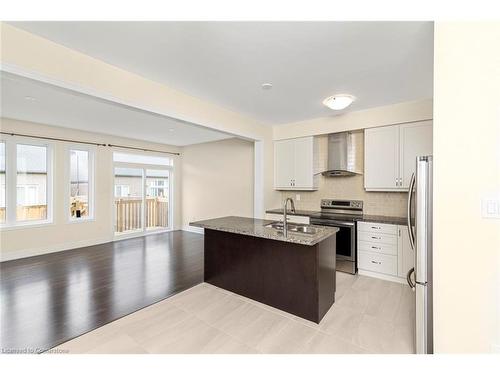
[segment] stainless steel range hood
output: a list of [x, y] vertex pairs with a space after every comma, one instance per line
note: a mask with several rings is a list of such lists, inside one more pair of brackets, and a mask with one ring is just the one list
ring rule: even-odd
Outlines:
[[323, 176], [330, 177], [350, 176], [358, 174], [361, 174], [361, 169], [359, 166], [359, 160], [357, 160], [357, 151], [355, 135], [350, 132], [343, 132], [341, 133], [337, 133], [329, 134], [328, 139], [328, 167], [327, 171], [323, 172]]

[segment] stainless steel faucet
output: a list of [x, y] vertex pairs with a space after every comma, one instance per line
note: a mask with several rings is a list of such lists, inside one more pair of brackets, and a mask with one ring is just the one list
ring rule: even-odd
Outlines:
[[286, 238], [288, 233], [287, 220], [287, 205], [290, 200], [291, 206], [291, 212], [295, 213], [295, 209], [294, 202], [292, 198], [286, 198], [284, 202], [283, 213], [283, 233]]

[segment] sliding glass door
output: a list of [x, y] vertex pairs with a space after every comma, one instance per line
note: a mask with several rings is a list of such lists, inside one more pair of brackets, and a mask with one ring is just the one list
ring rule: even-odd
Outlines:
[[165, 229], [169, 227], [168, 218], [168, 210], [170, 191], [169, 177], [170, 173], [168, 170], [162, 170], [146, 169], [146, 230]]
[[115, 233], [127, 233], [141, 231], [143, 230], [143, 169], [134, 168], [114, 167], [115, 183], [114, 189], [115, 209]]
[[114, 158], [114, 231], [116, 236], [142, 234], [146, 232], [163, 231], [171, 228], [172, 167], [170, 159], [165, 157], [150, 157], [142, 155], [115, 153]]

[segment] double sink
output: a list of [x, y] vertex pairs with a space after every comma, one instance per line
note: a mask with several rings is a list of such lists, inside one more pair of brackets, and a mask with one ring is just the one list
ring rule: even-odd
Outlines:
[[[297, 233], [315, 235], [318, 231], [318, 229], [306, 224], [299, 224], [287, 223], [287, 230], [291, 232]], [[267, 225], [264, 227], [276, 229], [278, 231], [283, 231], [284, 227], [282, 222], [274, 222], [272, 223]]]

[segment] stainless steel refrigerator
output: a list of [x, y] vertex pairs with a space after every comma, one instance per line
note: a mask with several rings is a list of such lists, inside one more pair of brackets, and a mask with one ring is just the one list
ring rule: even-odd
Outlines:
[[417, 354], [428, 354], [433, 353], [433, 318], [432, 313], [433, 309], [432, 296], [432, 242], [433, 234], [432, 230], [433, 220], [432, 205], [433, 199], [432, 156], [418, 156], [416, 162], [416, 171], [413, 175], [409, 186], [408, 203], [408, 228], [410, 243], [415, 255], [415, 267], [408, 271], [407, 278], [408, 284], [415, 292], [415, 348]]

